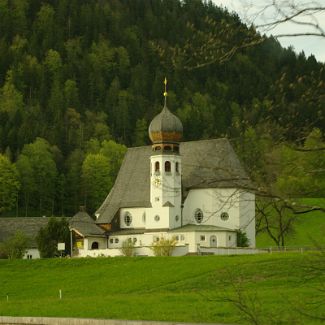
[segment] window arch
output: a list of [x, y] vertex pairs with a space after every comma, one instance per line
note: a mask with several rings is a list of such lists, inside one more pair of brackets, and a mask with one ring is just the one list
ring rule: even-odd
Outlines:
[[165, 172], [171, 172], [171, 162], [170, 161], [166, 161], [165, 164]]
[[98, 249], [99, 247], [99, 243], [97, 242], [93, 242], [91, 246], [91, 249]]
[[179, 173], [179, 162], [176, 162], [175, 167], [176, 174], [177, 173]]
[[155, 172], [160, 172], [160, 165], [158, 161], [156, 161], [155, 164]]

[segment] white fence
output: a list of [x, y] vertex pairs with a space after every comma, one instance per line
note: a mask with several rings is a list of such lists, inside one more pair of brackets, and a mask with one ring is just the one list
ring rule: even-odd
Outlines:
[[254, 248], [243, 247], [233, 248], [210, 247], [209, 247], [199, 247], [198, 250], [198, 255], [245, 255], [254, 254], [267, 253], [267, 251]]

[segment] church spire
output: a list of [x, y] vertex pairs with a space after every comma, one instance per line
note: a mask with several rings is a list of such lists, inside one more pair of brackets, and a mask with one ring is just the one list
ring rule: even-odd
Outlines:
[[179, 147], [179, 143], [182, 137], [183, 131], [183, 127], [181, 122], [179, 118], [169, 111], [167, 107], [167, 95], [168, 97], [167, 88], [167, 79], [165, 76], [164, 83], [164, 106], [162, 110], [158, 115], [154, 117], [149, 126], [149, 136], [153, 144], [153, 150], [155, 151], [178, 152]]
[[164, 98], [164, 107], [168, 106], [167, 105], [167, 95], [168, 97], [167, 88], [167, 79], [165, 76], [164, 83], [164, 94], [163, 92]]

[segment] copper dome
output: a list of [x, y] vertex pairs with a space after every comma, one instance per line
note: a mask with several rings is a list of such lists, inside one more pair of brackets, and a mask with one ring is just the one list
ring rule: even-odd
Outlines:
[[153, 144], [166, 143], [179, 143], [182, 138], [183, 131], [183, 127], [181, 122], [179, 118], [169, 111], [169, 110], [165, 105], [163, 109], [157, 116], [154, 117], [149, 126], [149, 137]]

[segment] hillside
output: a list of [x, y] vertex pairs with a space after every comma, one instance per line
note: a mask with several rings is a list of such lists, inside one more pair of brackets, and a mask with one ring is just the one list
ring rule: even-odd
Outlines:
[[[294, 247], [314, 247], [315, 245], [319, 245], [325, 247], [325, 231], [324, 212], [320, 211], [315, 211], [305, 214], [297, 215], [294, 224], [293, 231], [286, 236], [286, 242], [285, 246]], [[264, 248], [269, 247], [276, 246], [272, 239], [268, 236], [266, 232], [262, 232], [257, 235], [256, 240], [256, 246], [260, 248]], [[301, 204], [304, 204], [311, 207], [316, 206], [325, 207], [325, 201], [324, 197], [319, 199], [306, 199], [300, 200]]]
[[[324, 272], [304, 282], [306, 274], [312, 275], [314, 262], [322, 266], [324, 262], [318, 255], [273, 254], [269, 255], [215, 257], [217, 256], [162, 258], [113, 258], [32, 260], [0, 261], [1, 294], [0, 299], [0, 315], [34, 315], [128, 319], [163, 320], [193, 322], [205, 322], [244, 323], [242, 316], [233, 303], [229, 302], [229, 298], [238, 299], [238, 292], [242, 302], [248, 306], [264, 324], [273, 317], [272, 325], [276, 319], [281, 320], [281, 324], [291, 324], [295, 321], [299, 324], [318, 324], [318, 322], [300, 315], [294, 307], [314, 315], [324, 314], [325, 310], [320, 308], [310, 309], [317, 290], [323, 280]], [[63, 299], [59, 301], [59, 289], [62, 289]]]
[[[194, 1], [145, 1], [141, 0], [85, 1], [81, 3], [76, 0], [45, 1], [35, 0], [24, 2], [19, 1], [1, 2], [0, 7], [0, 152], [17, 164], [19, 178], [12, 191], [19, 191], [18, 199], [15, 193], [2, 209], [8, 214], [23, 216], [62, 215], [72, 216], [83, 202], [92, 212], [97, 208], [112, 186], [126, 147], [119, 147], [116, 142], [129, 146], [148, 144], [147, 127], [152, 118], [162, 107], [163, 78], [168, 77], [168, 107], [181, 118], [184, 128], [184, 141], [225, 136], [233, 139], [249, 171], [260, 167], [254, 155], [262, 156], [256, 147], [261, 141], [251, 141], [252, 129], [257, 139], [266, 138], [271, 141], [288, 141], [299, 144], [316, 127], [322, 127], [325, 69], [314, 58], [294, 53], [292, 49], [283, 49], [273, 38], [265, 38], [243, 24], [237, 15], [215, 6], [212, 2]], [[244, 46], [226, 60], [219, 59], [251, 41], [257, 46]], [[106, 169], [98, 179], [93, 177], [93, 169]], [[247, 156], [254, 158], [254, 166], [248, 165]], [[101, 193], [95, 193], [100, 187]]]

